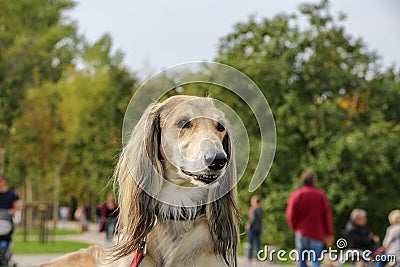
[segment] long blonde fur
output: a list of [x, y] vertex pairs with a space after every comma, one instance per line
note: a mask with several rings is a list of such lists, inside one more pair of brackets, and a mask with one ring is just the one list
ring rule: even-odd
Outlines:
[[[163, 112], [170, 110], [180, 101], [178, 96], [175, 101], [171, 101], [167, 104], [155, 104], [148, 107], [132, 132], [131, 137], [122, 151], [115, 171], [114, 178], [118, 188], [120, 211], [117, 229], [118, 237], [118, 242], [114, 250], [114, 259], [119, 259], [136, 252], [141, 241], [151, 232], [157, 208], [165, 209], [164, 213], [168, 215], [168, 210], [175, 210], [177, 219], [183, 215], [179, 213], [182, 209], [160, 203], [153, 197], [162, 194], [164, 180], [162, 158], [160, 150], [161, 132], [160, 122]], [[224, 262], [230, 266], [236, 266], [236, 252], [238, 241], [236, 194], [236, 170], [231, 129], [227, 126], [227, 132], [223, 141], [224, 149], [228, 155], [229, 163], [224, 176], [219, 178], [219, 184], [206, 190], [204, 196], [213, 199], [215, 195], [222, 195], [222, 192], [230, 191], [217, 200], [207, 204], [205, 217], [204, 221], [213, 246], [212, 250], [215, 255], [222, 257]], [[181, 222], [167, 221], [168, 217], [160, 220], [159, 224], [172, 225], [181, 225]], [[200, 207], [194, 207], [193, 211], [189, 211], [189, 217], [194, 217]], [[199, 196], [203, 194], [199, 190]], [[193, 222], [188, 220], [188, 224]]]
[[[117, 245], [108, 250], [102, 247], [94, 246], [72, 253], [63, 256], [43, 265], [47, 267], [64, 267], [75, 266], [80, 267], [95, 266], [102, 267], [129, 266], [142, 240], [147, 236], [148, 253], [139, 267], [150, 267], [211, 266], [215, 267], [226, 266], [237, 266], [236, 254], [238, 241], [236, 194], [236, 170], [232, 137], [232, 133], [229, 125], [225, 125], [226, 131], [224, 135], [219, 131], [219, 149], [223, 149], [228, 159], [228, 164], [222, 177], [218, 178], [217, 182], [205, 187], [195, 187], [190, 190], [180, 187], [175, 187], [169, 184], [167, 172], [167, 160], [163, 158], [163, 154], [161, 150], [162, 132], [161, 124], [165, 125], [166, 115], [181, 103], [189, 99], [194, 101], [184, 107], [190, 109], [197, 104], [200, 111], [209, 108], [215, 110], [210, 99], [184, 96], [170, 98], [162, 104], [154, 104], [148, 107], [132, 132], [129, 140], [122, 150], [114, 175], [114, 182], [118, 189], [120, 212], [117, 229]], [[159, 222], [153, 229], [156, 213]], [[168, 203], [157, 200], [164, 197]]]

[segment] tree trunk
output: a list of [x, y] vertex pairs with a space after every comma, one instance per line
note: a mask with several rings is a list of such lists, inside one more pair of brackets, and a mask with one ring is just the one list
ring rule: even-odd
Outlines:
[[59, 200], [60, 182], [61, 164], [57, 164], [55, 172], [55, 184], [54, 191], [53, 210], [53, 227], [54, 231], [56, 230], [57, 226], [58, 218]]

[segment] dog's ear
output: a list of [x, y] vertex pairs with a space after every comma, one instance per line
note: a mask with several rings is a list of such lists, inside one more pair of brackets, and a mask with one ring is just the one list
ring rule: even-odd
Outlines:
[[161, 189], [162, 185], [162, 167], [159, 150], [161, 138], [160, 117], [160, 104], [155, 104], [148, 107], [135, 127], [127, 143], [123, 149], [118, 162], [114, 175], [114, 181], [118, 184], [120, 209], [117, 230], [119, 241], [116, 247], [114, 257], [121, 258], [137, 251], [140, 243], [143, 239], [151, 230], [155, 217], [155, 200], [153, 196], [157, 195]]
[[237, 196], [236, 187], [237, 172], [236, 169], [235, 158], [231, 131], [227, 127], [227, 133], [223, 140], [223, 147], [228, 156], [228, 165], [224, 176], [219, 178], [219, 185], [214, 188], [210, 189], [209, 199], [214, 199], [217, 197], [222, 196], [208, 205], [207, 210], [207, 216], [208, 222], [213, 238], [215, 252], [223, 257], [228, 266], [237, 266], [236, 257], [237, 259], [237, 248], [239, 235], [237, 226], [238, 212], [236, 201]]

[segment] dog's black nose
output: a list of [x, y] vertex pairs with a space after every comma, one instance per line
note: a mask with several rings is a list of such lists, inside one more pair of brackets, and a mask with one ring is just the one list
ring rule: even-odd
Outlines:
[[220, 170], [224, 168], [228, 160], [226, 154], [224, 153], [219, 153], [215, 154], [207, 154], [204, 156], [206, 164], [208, 165], [208, 168], [215, 171]]

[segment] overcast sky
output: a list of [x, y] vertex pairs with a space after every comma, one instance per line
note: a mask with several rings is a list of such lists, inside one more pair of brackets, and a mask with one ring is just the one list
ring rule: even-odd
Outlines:
[[[70, 14], [78, 23], [81, 31], [90, 41], [95, 41], [105, 33], [111, 34], [114, 42], [114, 48], [119, 49], [125, 53], [125, 64], [133, 71], [138, 72], [142, 78], [166, 67], [189, 61], [204, 60], [212, 60], [216, 54], [219, 39], [232, 31], [234, 24], [241, 21], [246, 21], [250, 15], [255, 15], [259, 18], [264, 17], [271, 17], [280, 12], [291, 13], [295, 12], [298, 4], [305, 1], [293, 0], [148, 0], [144, 1], [124, 0], [79, 0], [77, 6]], [[344, 23], [348, 33], [364, 40], [369, 49], [377, 51], [383, 58], [383, 64], [387, 66], [393, 63], [400, 67], [400, 0], [332, 0], [331, 5], [334, 14], [341, 10], [349, 16]]]

